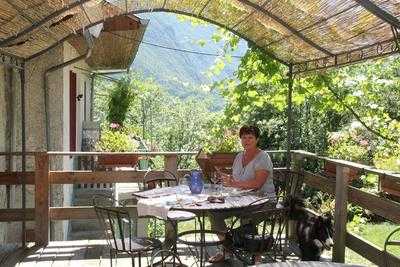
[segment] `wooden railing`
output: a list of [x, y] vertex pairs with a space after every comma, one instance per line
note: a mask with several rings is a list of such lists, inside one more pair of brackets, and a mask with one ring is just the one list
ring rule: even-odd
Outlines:
[[[319, 156], [315, 154], [303, 151], [292, 151], [292, 156], [293, 160], [292, 169], [304, 174], [304, 183], [312, 187], [335, 196], [335, 212], [334, 217], [335, 225], [333, 261], [340, 262], [344, 262], [345, 258], [345, 247], [348, 247], [370, 261], [380, 266], [385, 266], [385, 256], [387, 261], [388, 266], [400, 266], [400, 258], [389, 253], [385, 255], [384, 251], [377, 246], [352, 233], [348, 232], [346, 227], [347, 219], [347, 203], [349, 202], [362, 207], [395, 223], [400, 225], [400, 203], [362, 190], [349, 185], [349, 174], [351, 170], [356, 170], [360, 175], [371, 173], [379, 176], [379, 184], [382, 178], [388, 179], [394, 184], [393, 188], [400, 183], [400, 175], [392, 172], [377, 169], [369, 166], [342, 160], [337, 160]], [[331, 163], [336, 166], [336, 178], [327, 177], [322, 174], [304, 170], [303, 168], [305, 159], [317, 160]]]
[[[164, 156], [164, 169], [169, 171], [180, 177], [188, 173], [188, 170], [178, 169], [178, 156], [194, 156], [197, 152], [151, 152], [129, 153], [111, 153], [89, 152], [38, 152], [34, 153], [30, 152], [28, 156], [34, 156], [35, 160], [35, 170], [23, 173], [21, 172], [8, 172], [0, 173], [0, 185], [20, 185], [24, 179], [26, 185], [35, 185], [35, 208], [21, 209], [0, 209], [0, 221], [6, 222], [27, 220], [25, 221], [35, 221], [35, 243], [38, 245], [47, 245], [49, 241], [49, 221], [54, 220], [95, 219], [94, 207], [90, 206], [56, 207], [51, 207], [49, 200], [49, 187], [53, 184], [73, 184], [116, 183], [138, 183], [143, 181], [144, 176], [147, 171], [141, 170], [85, 171], [78, 170], [76, 171], [50, 170], [50, 161], [51, 157], [69, 156], [95, 156], [112, 154], [115, 155], [137, 155], [145, 157]], [[17, 153], [12, 153], [13, 156], [21, 156]], [[134, 209], [134, 206], [129, 206], [128, 209]], [[0, 152], [0, 156], [7, 154]], [[163, 170], [159, 170], [161, 175]]]
[[[398, 185], [400, 181], [400, 175], [372, 168], [372, 167], [341, 160], [335, 160], [303, 151], [291, 151], [292, 163], [291, 170], [304, 174], [304, 183], [312, 187], [335, 196], [335, 228], [333, 260], [339, 262], [344, 262], [346, 246], [350, 248], [375, 264], [383, 265], [385, 257], [382, 249], [347, 231], [346, 227], [347, 219], [347, 203], [350, 202], [367, 209], [395, 223], [400, 223], [400, 203], [388, 199], [359, 189], [349, 185], [349, 176], [350, 170], [357, 170], [364, 174], [369, 173], [375, 174]], [[35, 209], [0, 209], [0, 221], [12, 221], [31, 220], [35, 221], [35, 241], [37, 245], [46, 245], [49, 241], [49, 221], [54, 220], [95, 219], [94, 207], [88, 206], [60, 207], [49, 207], [49, 185], [54, 184], [99, 183], [137, 183], [143, 180], [145, 172], [140, 170], [118, 171], [73, 171], [49, 170], [50, 157], [59, 156], [94, 156], [108, 153], [86, 152], [38, 152], [33, 154], [35, 158], [35, 171], [28, 172], [23, 175], [19, 172], [0, 173], [0, 185], [22, 184], [21, 176], [25, 176], [25, 184], [35, 184]], [[178, 157], [186, 155], [195, 156], [196, 152], [149, 152], [147, 153], [120, 153], [125, 155], [130, 154], [145, 156], [164, 156], [164, 169], [175, 173], [179, 178], [189, 171], [177, 168]], [[307, 171], [303, 168], [306, 159], [333, 163], [336, 167], [336, 177], [328, 177], [322, 173]], [[388, 253], [389, 266], [400, 266], [400, 259]], [[286, 151], [271, 151], [272, 156], [282, 154]], [[129, 209], [135, 209], [135, 206], [128, 206]]]

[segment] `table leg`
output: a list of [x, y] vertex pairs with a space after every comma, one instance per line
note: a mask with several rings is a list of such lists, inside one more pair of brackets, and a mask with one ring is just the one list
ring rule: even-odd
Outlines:
[[[174, 239], [172, 250], [173, 248], [173, 252], [175, 255], [179, 255], [177, 253], [177, 235], [178, 229], [177, 231], [178, 223], [175, 221], [171, 221], [171, 225], [173, 226], [174, 230]], [[174, 255], [173, 258], [173, 266], [176, 266], [176, 260]]]
[[204, 266], [206, 264], [203, 264], [204, 260], [204, 255], [205, 237], [205, 215], [203, 211], [198, 218], [199, 218], [200, 232], [200, 267]]
[[166, 220], [165, 223], [165, 238], [163, 246], [164, 249], [168, 249], [171, 248], [176, 241], [176, 237], [175, 228], [172, 222], [168, 220]]

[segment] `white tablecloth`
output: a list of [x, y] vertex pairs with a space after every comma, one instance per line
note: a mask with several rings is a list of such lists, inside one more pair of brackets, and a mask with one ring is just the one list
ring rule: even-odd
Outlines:
[[[196, 203], [204, 206], [202, 207], [208, 207], [203, 203], [207, 202], [207, 197], [216, 193], [209, 189], [209, 185], [206, 185], [206, 187], [202, 194], [191, 194], [188, 186], [182, 185], [179, 186], [163, 188], [159, 188], [134, 194], [140, 197], [137, 203], [138, 217], [145, 217], [150, 216], [162, 219], [167, 220], [169, 210], [175, 206], [190, 205], [196, 206]], [[222, 195], [231, 196], [248, 193], [248, 190], [240, 190], [232, 188], [224, 188]], [[249, 204], [258, 198], [248, 196], [249, 200], [245, 203]], [[234, 199], [237, 203], [237, 197], [236, 200]]]
[[186, 186], [175, 186], [177, 187], [162, 188], [150, 190], [149, 189], [148, 194], [142, 194], [147, 198], [140, 198], [137, 203], [138, 216], [141, 217], [151, 216], [166, 220], [167, 218], [168, 212], [171, 208], [179, 203], [192, 203], [206, 200], [208, 196], [207, 194], [202, 194], [196, 195], [190, 194], [190, 189]]
[[151, 216], [163, 219], [167, 219], [167, 216], [168, 212], [172, 206], [172, 205], [168, 203], [176, 202], [176, 196], [174, 195], [170, 195], [172, 196], [167, 196], [155, 198], [141, 199], [138, 201], [137, 206], [138, 216], [140, 217]]

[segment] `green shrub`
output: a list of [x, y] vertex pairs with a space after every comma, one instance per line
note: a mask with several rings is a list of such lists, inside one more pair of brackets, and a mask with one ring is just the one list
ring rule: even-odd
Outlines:
[[135, 140], [131, 139], [127, 133], [122, 130], [106, 130], [102, 133], [101, 138], [97, 144], [97, 150], [101, 151], [112, 152], [126, 152], [133, 151], [138, 148], [137, 147], [137, 143]]
[[234, 131], [225, 130], [221, 129], [216, 129], [212, 131], [212, 132], [205, 143], [203, 150], [208, 153], [217, 152], [234, 152], [238, 151], [242, 149], [240, 144], [238, 135], [234, 133]]
[[339, 159], [358, 162], [367, 163], [369, 160], [368, 150], [358, 145], [349, 143], [341, 143], [329, 147], [328, 150], [328, 155], [331, 157]]
[[386, 170], [395, 171], [400, 171], [400, 146], [398, 145], [393, 145], [392, 147], [388, 148], [383, 148], [374, 155], [374, 164], [377, 168]]
[[347, 127], [343, 128], [343, 130], [339, 132], [334, 132], [329, 134], [329, 144], [327, 152], [328, 156], [339, 159], [362, 163], [370, 165], [372, 162], [372, 156], [371, 156], [373, 148], [371, 137], [357, 123], [354, 122]]
[[125, 78], [120, 80], [112, 90], [110, 96], [108, 103], [108, 108], [107, 119], [109, 123], [116, 123], [120, 125], [123, 125], [126, 118], [127, 113], [131, 104], [133, 100], [133, 92], [131, 86], [131, 82], [129, 78]]

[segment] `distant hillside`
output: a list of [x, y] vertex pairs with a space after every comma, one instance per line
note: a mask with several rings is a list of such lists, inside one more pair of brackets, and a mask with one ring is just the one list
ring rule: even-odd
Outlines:
[[[205, 74], [208, 69], [214, 65], [215, 57], [181, 52], [169, 50], [148, 45], [142, 43], [133, 64], [132, 68], [146, 76], [152, 77], [159, 83], [164, 86], [173, 95], [183, 98], [190, 96], [195, 96], [202, 99], [206, 96], [211, 96], [214, 102], [212, 109], [221, 109], [223, 106], [223, 101], [217, 92], [207, 92], [201, 89], [205, 85], [210, 85], [213, 81], [232, 76], [239, 63], [240, 59], [233, 59], [232, 64], [226, 66], [221, 75], [210, 80]], [[150, 19], [144, 38], [145, 41], [170, 47], [218, 54], [223, 44], [212, 42], [211, 37], [217, 28], [212, 25], [198, 25], [194, 26], [188, 21], [181, 22], [175, 14], [161, 13], [153, 13], [151, 14], [141, 14], [140, 17]], [[235, 54], [238, 55], [243, 55], [247, 48], [247, 44], [243, 40]], [[200, 40], [206, 40], [206, 44], [202, 47], [197, 42]]]

